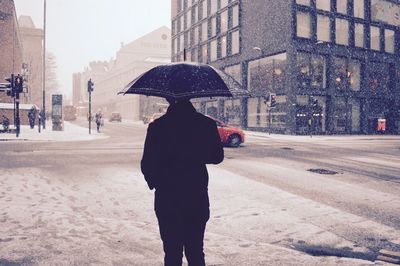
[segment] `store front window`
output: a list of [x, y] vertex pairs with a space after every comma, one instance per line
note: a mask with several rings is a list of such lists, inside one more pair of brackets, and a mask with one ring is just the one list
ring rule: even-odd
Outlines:
[[350, 89], [354, 91], [359, 91], [360, 89], [361, 66], [359, 61], [345, 58], [334, 58], [334, 71], [335, 85], [338, 90], [343, 91]]
[[343, 97], [337, 97], [334, 102], [334, 131], [338, 133], [345, 133], [346, 131], [347, 117], [347, 112], [345, 98]]
[[266, 91], [273, 92], [278, 92], [283, 90], [285, 86], [286, 57], [286, 53], [280, 54], [255, 60], [249, 62], [248, 69], [248, 88], [252, 91], [261, 94], [265, 94]]
[[241, 100], [239, 99], [234, 99], [230, 100], [225, 100], [224, 103], [224, 122], [230, 125], [235, 126], [239, 126], [239, 128], [242, 124], [241, 122], [242, 120], [242, 111]]
[[325, 89], [326, 87], [326, 61], [324, 56], [300, 52], [297, 55], [297, 78], [299, 86], [304, 88], [308, 88]]
[[296, 132], [300, 134], [318, 134], [322, 133], [326, 131], [326, 96], [321, 96], [298, 95], [296, 98]]
[[350, 98], [348, 102], [349, 104], [349, 109], [351, 113], [350, 118], [351, 116], [351, 131], [354, 132], [360, 132], [360, 100], [358, 99]]
[[379, 63], [372, 63], [371, 70], [368, 76], [369, 80], [370, 90], [371, 92], [380, 94], [381, 93], [386, 93], [390, 92], [391, 88], [391, 77], [392, 77], [391, 73], [391, 69], [389, 64]]

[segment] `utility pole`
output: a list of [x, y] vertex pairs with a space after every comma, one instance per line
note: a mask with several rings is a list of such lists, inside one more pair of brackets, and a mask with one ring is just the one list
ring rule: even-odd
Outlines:
[[46, 73], [46, 48], [46, 0], [44, 0], [44, 11], [43, 30], [43, 46], [42, 71], [43, 72], [42, 74], [43, 82], [42, 80], [43, 86], [42, 105], [42, 114], [43, 112], [42, 119], [43, 129], [47, 128], [46, 127], [46, 112], [45, 95], [46, 95], [45, 91], [46, 81], [45, 83]]

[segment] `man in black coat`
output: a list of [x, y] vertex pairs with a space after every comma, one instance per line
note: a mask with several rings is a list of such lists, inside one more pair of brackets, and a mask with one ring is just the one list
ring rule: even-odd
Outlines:
[[150, 189], [155, 188], [155, 210], [159, 225], [160, 233], [165, 254], [164, 261], [165, 265], [182, 265], [183, 249], [190, 266], [205, 265], [203, 246], [204, 231], [209, 218], [208, 175], [206, 164], [217, 164], [223, 161], [224, 155], [223, 149], [215, 121], [197, 112], [189, 100], [175, 101], [169, 99], [170, 105], [166, 114], [149, 125], [145, 143], [143, 157], [141, 163], [141, 168]]

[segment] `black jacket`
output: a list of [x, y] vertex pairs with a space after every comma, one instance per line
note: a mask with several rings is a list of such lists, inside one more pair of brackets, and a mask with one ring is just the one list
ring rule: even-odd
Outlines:
[[[173, 104], [169, 107], [166, 114], [149, 125], [145, 143], [143, 157], [141, 163], [141, 168], [150, 189], [156, 188], [156, 197], [166, 199], [172, 204], [179, 202], [185, 201], [190, 205], [199, 203], [208, 205], [207, 186], [208, 188], [208, 175], [206, 164], [217, 164], [223, 161], [224, 155], [223, 149], [215, 121], [197, 112], [190, 102], [186, 101]], [[165, 201], [162, 205], [169, 205]]]

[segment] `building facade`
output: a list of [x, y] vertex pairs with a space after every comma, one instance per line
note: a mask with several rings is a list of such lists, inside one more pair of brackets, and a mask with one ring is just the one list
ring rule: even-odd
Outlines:
[[[3, 78], [8, 77], [13, 73], [17, 74], [22, 73], [23, 53], [23, 47], [14, 4], [14, 1], [10, 0], [2, 0], [0, 3], [0, 76], [1, 82], [6, 82]], [[14, 100], [12, 98], [7, 96], [5, 92], [0, 92], [0, 103], [10, 103]], [[24, 98], [22, 94], [21, 96], [22, 100]]]
[[41, 108], [42, 107], [43, 91], [43, 74], [42, 70], [43, 66], [42, 62], [43, 54], [43, 30], [35, 27], [35, 26], [30, 16], [20, 16], [18, 21], [20, 33], [23, 45], [23, 57], [25, 77], [28, 85], [27, 99], [29, 103], [33, 104]]
[[[372, 134], [377, 132], [379, 119], [384, 119], [387, 132], [396, 134], [400, 132], [399, 40], [400, 12], [400, 1], [382, 0], [172, 0], [172, 61], [183, 61], [186, 53], [186, 60], [209, 63], [223, 70], [235, 78], [250, 92], [250, 96], [245, 98], [195, 100], [196, 107], [203, 112], [251, 130], [269, 131], [290, 134]], [[276, 107], [270, 108], [270, 94], [276, 95]]]
[[[87, 105], [88, 94], [87, 89], [87, 82], [90, 78], [94, 83], [94, 90], [92, 94], [92, 112], [97, 112], [99, 109], [106, 117], [110, 116], [112, 112], [117, 112], [121, 113], [123, 119], [140, 120], [147, 115], [158, 111], [160, 105], [163, 101], [159, 98], [134, 95], [117, 95], [129, 82], [146, 71], [160, 64], [165, 64], [170, 62], [171, 47], [170, 30], [168, 27], [161, 27], [130, 43], [125, 45], [121, 43], [121, 49], [117, 51], [115, 59], [99, 62], [91, 62], [88, 68], [79, 75], [81, 82], [74, 81], [75, 86], [80, 89], [80, 98], [85, 105]], [[74, 73], [74, 78], [79, 77]], [[76, 97], [74, 88], [74, 98]]]

